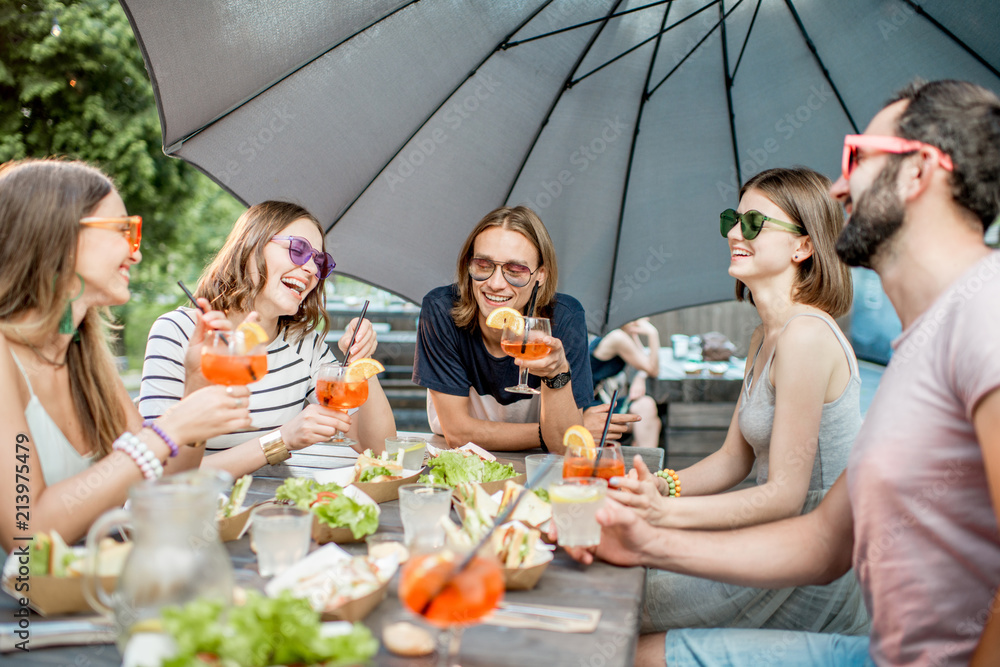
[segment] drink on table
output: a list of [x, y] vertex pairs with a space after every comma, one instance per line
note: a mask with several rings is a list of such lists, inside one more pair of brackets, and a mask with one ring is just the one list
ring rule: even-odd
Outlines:
[[606, 445], [601, 452], [598, 460], [597, 453], [601, 450], [584, 447], [568, 447], [565, 454], [562, 475], [565, 478], [590, 477], [598, 477], [609, 481], [612, 477], [625, 475], [625, 464], [620, 448], [616, 446]]
[[[501, 337], [501, 348], [507, 355], [526, 360], [535, 360], [543, 358], [551, 352], [551, 346], [541, 340], [551, 336], [551, 327], [550, 320], [546, 318], [524, 317], [510, 317], [505, 321]], [[528, 370], [522, 367], [519, 373], [519, 381], [516, 386], [508, 387], [505, 390], [514, 393], [539, 394], [539, 390], [529, 386], [527, 382]]]
[[231, 386], [236, 385], [245, 385], [261, 380], [267, 373], [267, 359], [266, 344], [268, 339], [266, 334], [260, 326], [252, 323], [243, 323], [234, 332], [209, 332], [202, 347], [201, 362], [201, 370], [206, 379], [215, 384]]
[[552, 484], [549, 488], [550, 499], [552, 504], [553, 518], [557, 529], [559, 546], [567, 547], [594, 546], [600, 543], [601, 528], [596, 519], [596, 511], [603, 506], [607, 487], [606, 479], [592, 477], [579, 477], [560, 480]]
[[504, 589], [503, 575], [499, 564], [495, 558], [483, 555], [474, 557], [470, 564], [442, 587], [442, 583], [450, 577], [464, 555], [448, 549], [443, 549], [439, 551], [412, 556], [402, 570], [398, 593], [403, 605], [436, 626], [443, 628], [476, 623], [495, 609], [502, 597]]
[[300, 560], [307, 554], [310, 542], [312, 519], [311, 513], [298, 507], [286, 506], [266, 506], [254, 510], [252, 515], [251, 534], [251, 546], [257, 554], [259, 573], [264, 577], [280, 574]]
[[447, 518], [451, 508], [452, 488], [438, 484], [408, 484], [399, 487], [399, 506], [401, 522], [404, 530], [406, 546], [413, 548], [436, 548], [444, 545], [445, 533], [441, 520]]

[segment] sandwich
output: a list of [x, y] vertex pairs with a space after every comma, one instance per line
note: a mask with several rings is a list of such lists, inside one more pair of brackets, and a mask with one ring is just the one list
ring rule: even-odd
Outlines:
[[376, 457], [370, 448], [359, 455], [354, 467], [355, 473], [355, 481], [360, 483], [373, 482], [381, 482], [397, 480], [403, 478], [403, 467], [395, 460], [391, 459], [386, 452]]
[[533, 562], [537, 543], [540, 537], [540, 532], [536, 529], [524, 527], [516, 522], [500, 527], [494, 535], [494, 546], [499, 560], [504, 568], [513, 569], [529, 566]]
[[244, 475], [236, 481], [228, 498], [220, 497], [220, 505], [217, 511], [217, 518], [222, 519], [234, 516], [241, 512], [248, 491], [252, 482], [252, 475]]
[[464, 508], [463, 527], [468, 534], [475, 539], [484, 534], [493, 524], [499, 508], [498, 504], [489, 494], [485, 492], [480, 484], [468, 482], [463, 482], [456, 485], [454, 494], [460, 504]]
[[[29, 549], [29, 572], [31, 576], [76, 577], [82, 576], [89, 566], [85, 548], [70, 548], [55, 530], [50, 533], [39, 533], [34, 536]], [[120, 543], [110, 538], [105, 538], [98, 543], [97, 576], [117, 576], [122, 570], [132, 546], [131, 542]]]
[[[517, 506], [513, 513], [509, 518], [512, 521], [520, 521], [527, 525], [538, 528], [552, 517], [552, 509], [551, 504], [547, 503], [534, 493], [527, 493]], [[497, 515], [501, 512], [520, 495], [524, 487], [517, 483], [508, 480], [504, 485], [503, 495], [498, 508]]]

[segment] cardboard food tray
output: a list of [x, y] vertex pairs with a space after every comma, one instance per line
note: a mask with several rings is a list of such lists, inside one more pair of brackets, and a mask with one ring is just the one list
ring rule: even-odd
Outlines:
[[503, 568], [503, 575], [506, 590], [529, 590], [533, 589], [554, 557], [551, 551], [539, 551], [536, 556], [536, 562], [528, 567], [516, 568]]
[[[16, 599], [26, 595], [30, 607], [43, 616], [67, 614], [85, 612], [90, 613], [94, 611], [87, 602], [83, 592], [84, 579], [80, 577], [63, 577], [31, 575], [28, 591], [16, 591], [14, 578], [4, 578], [2, 589]], [[103, 589], [109, 594], [114, 591], [117, 581], [117, 576], [99, 577]]]
[[322, 621], [335, 621], [339, 620], [352, 622], [360, 622], [386, 598], [389, 584], [388, 580], [383, 583], [381, 587], [366, 595], [346, 602], [335, 609], [322, 611], [321, 616]]
[[[319, 520], [317, 516], [313, 514], [312, 538], [319, 546], [331, 542], [342, 544], [362, 542], [365, 536], [355, 538], [350, 528], [344, 527], [333, 527]], [[367, 503], [375, 506], [376, 514], [380, 515], [380, 509], [374, 500], [355, 486], [349, 486], [344, 489], [345, 494], [362, 504]]]
[[251, 511], [262, 503], [257, 503], [232, 516], [218, 519], [218, 528], [221, 541], [226, 542], [238, 540], [243, 535], [251, 515]]
[[513, 477], [502, 480], [491, 482], [485, 482], [479, 484], [487, 493], [491, 495], [499, 491], [503, 491], [506, 482], [511, 481], [519, 484], [524, 485], [527, 479], [526, 473], [522, 473]]
[[345, 487], [352, 486], [360, 490], [377, 504], [397, 500], [399, 496], [399, 488], [405, 484], [416, 483], [420, 473], [420, 470], [403, 470], [404, 477], [397, 480], [382, 482], [352, 482], [354, 471], [353, 466], [317, 472], [314, 477], [318, 483], [335, 483]]

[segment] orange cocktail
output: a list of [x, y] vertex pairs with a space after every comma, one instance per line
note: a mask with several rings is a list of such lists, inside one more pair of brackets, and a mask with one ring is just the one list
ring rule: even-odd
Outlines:
[[462, 556], [446, 549], [435, 553], [412, 556], [402, 570], [398, 593], [400, 599], [405, 607], [422, 616], [431, 623], [442, 628], [476, 623], [495, 609], [502, 597], [504, 590], [503, 576], [499, 564], [495, 558], [476, 556], [467, 567], [442, 586], [443, 582], [449, 578]]
[[250, 384], [263, 378], [267, 372], [267, 353], [250, 355], [232, 355], [214, 352], [215, 348], [205, 347], [201, 359], [201, 370], [206, 379], [215, 384], [225, 385], [229, 386]]
[[584, 477], [598, 477], [607, 480], [616, 476], [625, 476], [624, 458], [619, 447], [607, 444], [603, 449], [575, 446], [568, 447], [565, 454], [563, 468], [563, 478]]
[[351, 382], [343, 379], [327, 378], [319, 378], [317, 382], [316, 392], [319, 403], [327, 408], [340, 411], [344, 411], [358, 407], [365, 403], [368, 397], [369, 389], [367, 380]]
[[551, 346], [538, 341], [520, 342], [513, 340], [503, 340], [501, 343], [501, 348], [507, 355], [528, 360], [533, 360], [540, 359], [548, 355], [552, 350]]

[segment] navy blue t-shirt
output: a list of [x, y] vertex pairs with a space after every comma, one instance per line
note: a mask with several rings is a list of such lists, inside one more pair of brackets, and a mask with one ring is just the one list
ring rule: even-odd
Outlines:
[[[417, 335], [413, 382], [434, 391], [474, 399], [470, 411], [473, 417], [494, 421], [517, 423], [538, 422], [539, 396], [506, 392], [505, 387], [517, 385], [519, 369], [511, 356], [494, 357], [487, 351], [478, 328], [460, 330], [453, 321], [451, 311], [458, 298], [457, 288], [454, 284], [436, 288], [426, 295], [422, 304]], [[582, 409], [590, 406], [593, 396], [593, 384], [590, 366], [584, 308], [574, 297], [556, 293], [552, 312], [552, 336], [562, 341], [572, 374], [572, 388], [576, 405]], [[432, 403], [428, 398], [428, 415], [433, 431], [440, 433]], [[539, 387], [542, 379], [528, 373], [529, 385]]]

